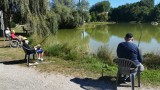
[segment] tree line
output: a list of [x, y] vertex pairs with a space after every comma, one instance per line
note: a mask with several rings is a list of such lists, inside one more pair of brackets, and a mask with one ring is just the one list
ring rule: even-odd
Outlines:
[[160, 2], [158, 5], [154, 6], [154, 0], [142, 0], [140, 1], [135, 3], [123, 5], [116, 8], [112, 8], [109, 13], [110, 19], [109, 19], [110, 21], [123, 22], [135, 21], [138, 22], [145, 22], [156, 21], [160, 21]]

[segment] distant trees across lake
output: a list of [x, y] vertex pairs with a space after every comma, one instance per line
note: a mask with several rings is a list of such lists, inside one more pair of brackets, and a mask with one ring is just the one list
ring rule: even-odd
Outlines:
[[142, 0], [140, 1], [135, 3], [123, 5], [116, 8], [112, 8], [109, 13], [109, 18], [110, 16], [109, 20], [111, 21], [122, 22], [128, 22], [132, 21], [141, 22], [145, 22], [158, 21], [159, 23], [160, 19], [160, 2], [158, 5], [154, 6], [154, 0]]

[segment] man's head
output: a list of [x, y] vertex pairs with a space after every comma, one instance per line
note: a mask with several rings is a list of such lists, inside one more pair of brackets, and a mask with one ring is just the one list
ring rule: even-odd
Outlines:
[[125, 40], [128, 41], [133, 41], [133, 37], [132, 33], [127, 33], [125, 36]]
[[23, 43], [24, 43], [28, 44], [29, 42], [29, 41], [26, 37], [22, 37], [21, 39]]
[[6, 29], [7, 30], [9, 30], [8, 26]]
[[15, 31], [13, 30], [10, 32], [15, 34]]

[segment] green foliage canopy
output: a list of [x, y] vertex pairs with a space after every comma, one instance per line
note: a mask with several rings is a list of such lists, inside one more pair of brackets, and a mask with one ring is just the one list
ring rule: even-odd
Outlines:
[[84, 20], [89, 21], [89, 15], [88, 10], [89, 4], [86, 0], [82, 0], [78, 3], [77, 4], [73, 1], [75, 0], [52, 0], [53, 4], [52, 5], [52, 10], [56, 13], [58, 20], [59, 28], [74, 28], [83, 24]]
[[56, 17], [54, 14], [50, 14], [49, 5], [49, 0], [0, 0], [0, 11], [1, 9], [4, 13], [6, 17], [4, 17], [5, 21], [6, 21], [5, 24], [6, 27], [9, 26], [9, 22], [14, 21], [15, 21], [15, 18], [15, 17], [19, 16], [19, 18], [16, 18], [17, 19], [17, 23], [22, 23], [20, 22], [26, 23], [27, 27], [28, 30], [32, 30], [36, 34], [44, 36], [50, 34], [48, 33], [53, 32], [57, 29], [56, 20], [57, 22]]
[[109, 13], [110, 18], [111, 16], [110, 20], [112, 21], [125, 22], [133, 21], [142, 22], [152, 21], [150, 20], [152, 20], [150, 16], [152, 9], [153, 11], [154, 5], [154, 0], [142, 0], [140, 1], [132, 4], [128, 4], [117, 7], [119, 8], [113, 8]]
[[[107, 21], [108, 19], [108, 12], [110, 8], [110, 4], [109, 1], [101, 1], [103, 2], [99, 2], [92, 6], [89, 11], [90, 11], [91, 15], [91, 21]], [[106, 15], [105, 17], [103, 16]], [[103, 18], [103, 19], [102, 20], [102, 18]]]

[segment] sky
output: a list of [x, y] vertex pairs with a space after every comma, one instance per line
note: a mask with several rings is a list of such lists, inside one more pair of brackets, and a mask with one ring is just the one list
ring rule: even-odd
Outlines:
[[[121, 5], [125, 5], [123, 4], [130, 3], [139, 2], [141, 0], [109, 0], [110, 4], [111, 2], [111, 7], [115, 8], [116, 7], [120, 6]], [[103, 1], [105, 0], [88, 0], [90, 4], [90, 6], [91, 6], [98, 2]], [[155, 5], [159, 3], [160, 3], [160, 0], [155, 0]]]

